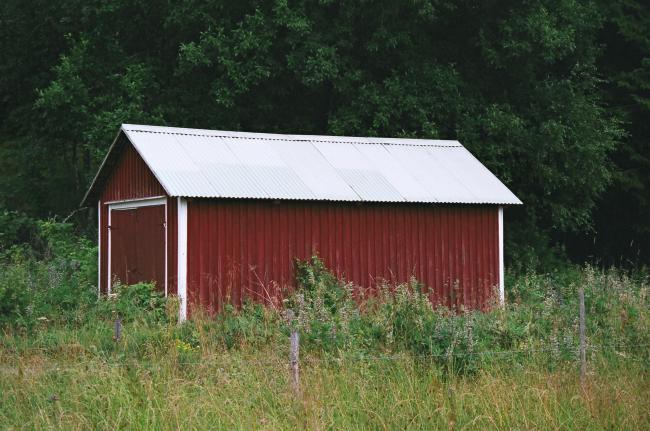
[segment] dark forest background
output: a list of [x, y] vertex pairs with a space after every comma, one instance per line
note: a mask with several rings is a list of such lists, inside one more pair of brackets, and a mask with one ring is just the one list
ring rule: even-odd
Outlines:
[[45, 1], [4, 0], [0, 6], [0, 249], [29, 240], [36, 219], [52, 217], [72, 220], [80, 234], [93, 235], [95, 209], [74, 211], [122, 122], [267, 132], [335, 134], [459, 139], [526, 203], [507, 210], [507, 250], [513, 266], [546, 268], [566, 259], [636, 267], [650, 262], [650, 9], [636, 0], [590, 1], [555, 0], [533, 1], [392, 1], [177, 1], [133, 0], [98, 1], [78, 0]]

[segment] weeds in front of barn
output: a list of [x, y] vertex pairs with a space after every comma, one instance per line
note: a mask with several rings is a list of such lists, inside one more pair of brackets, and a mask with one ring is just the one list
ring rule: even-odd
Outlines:
[[[216, 318], [196, 311], [191, 322], [177, 324], [177, 302], [162, 297], [150, 285], [116, 286], [116, 295], [98, 300], [90, 276], [92, 249], [88, 244], [77, 244], [38, 258], [20, 250], [3, 259], [0, 283], [3, 334], [0, 347], [0, 423], [7, 428], [107, 428], [166, 429], [189, 428], [337, 429], [358, 428], [422, 429], [453, 428], [575, 428], [647, 429], [650, 425], [647, 401], [650, 391], [650, 295], [647, 278], [614, 270], [600, 271], [587, 267], [548, 275], [529, 274], [508, 280], [508, 306], [483, 313], [432, 307], [419, 283], [385, 287], [371, 297], [355, 298], [350, 286], [332, 276], [318, 259], [298, 264], [299, 290], [283, 304], [295, 312], [290, 323], [281, 309], [249, 303], [239, 310], [227, 306]], [[578, 370], [578, 288], [586, 291], [588, 375], [581, 385]], [[300, 394], [289, 389], [289, 332], [293, 328], [300, 332]], [[120, 316], [120, 337], [115, 337], [115, 316]], [[7, 298], [17, 300], [11, 307]]]
[[179, 364], [175, 346], [166, 352], [152, 361], [140, 360], [105, 361], [95, 356], [83, 356], [75, 348], [60, 352], [56, 357], [36, 355], [23, 356], [21, 368], [4, 356], [1, 381], [3, 406], [0, 419], [7, 428], [120, 429], [324, 429], [386, 429], [492, 428], [509, 429], [648, 429], [647, 399], [648, 391], [647, 369], [635, 361], [623, 366], [595, 363], [587, 387], [581, 387], [574, 367], [564, 367], [550, 371], [529, 365], [515, 368], [493, 366], [483, 369], [472, 377], [460, 376], [448, 378], [436, 366], [428, 366], [407, 356], [388, 361], [323, 361], [309, 355], [302, 361], [302, 396], [296, 400], [289, 387], [285, 352], [280, 346], [268, 346], [262, 349], [245, 348], [211, 353], [197, 363]]

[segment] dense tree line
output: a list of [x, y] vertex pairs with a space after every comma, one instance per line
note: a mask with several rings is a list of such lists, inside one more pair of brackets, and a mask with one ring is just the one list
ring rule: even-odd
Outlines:
[[[269, 132], [428, 137], [460, 140], [526, 203], [508, 212], [510, 249], [518, 262], [547, 261], [551, 249], [564, 248], [571, 258], [643, 262], [650, 246], [650, 10], [635, 0], [576, 2], [572, 0], [486, 1], [413, 0], [409, 1], [373, 0], [176, 1], [148, 0], [80, 1], [4, 0], [0, 8], [0, 245], [18, 238], [14, 218], [64, 216], [75, 209], [121, 122]], [[93, 226], [81, 211], [75, 218], [80, 227]]]

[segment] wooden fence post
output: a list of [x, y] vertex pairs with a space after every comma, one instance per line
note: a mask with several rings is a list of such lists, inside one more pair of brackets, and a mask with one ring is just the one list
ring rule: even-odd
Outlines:
[[121, 337], [122, 323], [120, 318], [119, 315], [116, 318], [114, 325], [114, 339], [115, 343], [119, 342]]
[[586, 377], [586, 319], [584, 289], [582, 286], [579, 290], [579, 309], [580, 317], [579, 315], [580, 357], [580, 361], [581, 365], [580, 372], [580, 377], [581, 385], [584, 386]]
[[295, 316], [293, 310], [287, 310], [287, 319], [291, 328], [290, 339], [290, 352], [289, 356], [290, 368], [290, 376], [292, 389], [295, 396], [299, 396], [300, 392], [299, 367], [299, 333], [294, 323], [294, 318]]
[[300, 395], [299, 367], [299, 334], [296, 329], [292, 329], [291, 334], [290, 362], [292, 387], [295, 395]]

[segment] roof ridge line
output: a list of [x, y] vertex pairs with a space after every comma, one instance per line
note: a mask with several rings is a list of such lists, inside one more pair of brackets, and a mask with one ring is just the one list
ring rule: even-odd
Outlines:
[[[207, 137], [229, 138], [240, 139], [251, 139], [277, 141], [308, 142], [333, 143], [349, 143], [375, 145], [396, 145], [403, 146], [426, 147], [449, 148], [463, 148], [463, 145], [459, 143], [447, 145], [433, 144], [426, 144], [390, 142], [368, 142], [349, 140], [333, 140], [311, 139], [306, 139], [261, 137], [239, 136], [231, 136], [219, 134], [207, 134], [189, 133], [162, 131], [144, 130], [135, 128], [127, 130], [131, 132], [161, 134], [186, 136]], [[416, 140], [420, 138], [377, 138], [380, 139], [412, 139]], [[318, 136], [316, 135], [303, 135], [306, 136]], [[255, 132], [243, 132], [246, 133], [257, 133]], [[458, 141], [448, 140], [451, 142], [456, 142]], [[273, 134], [265, 134], [268, 135], [275, 135]], [[331, 137], [336, 138], [336, 136]]]

